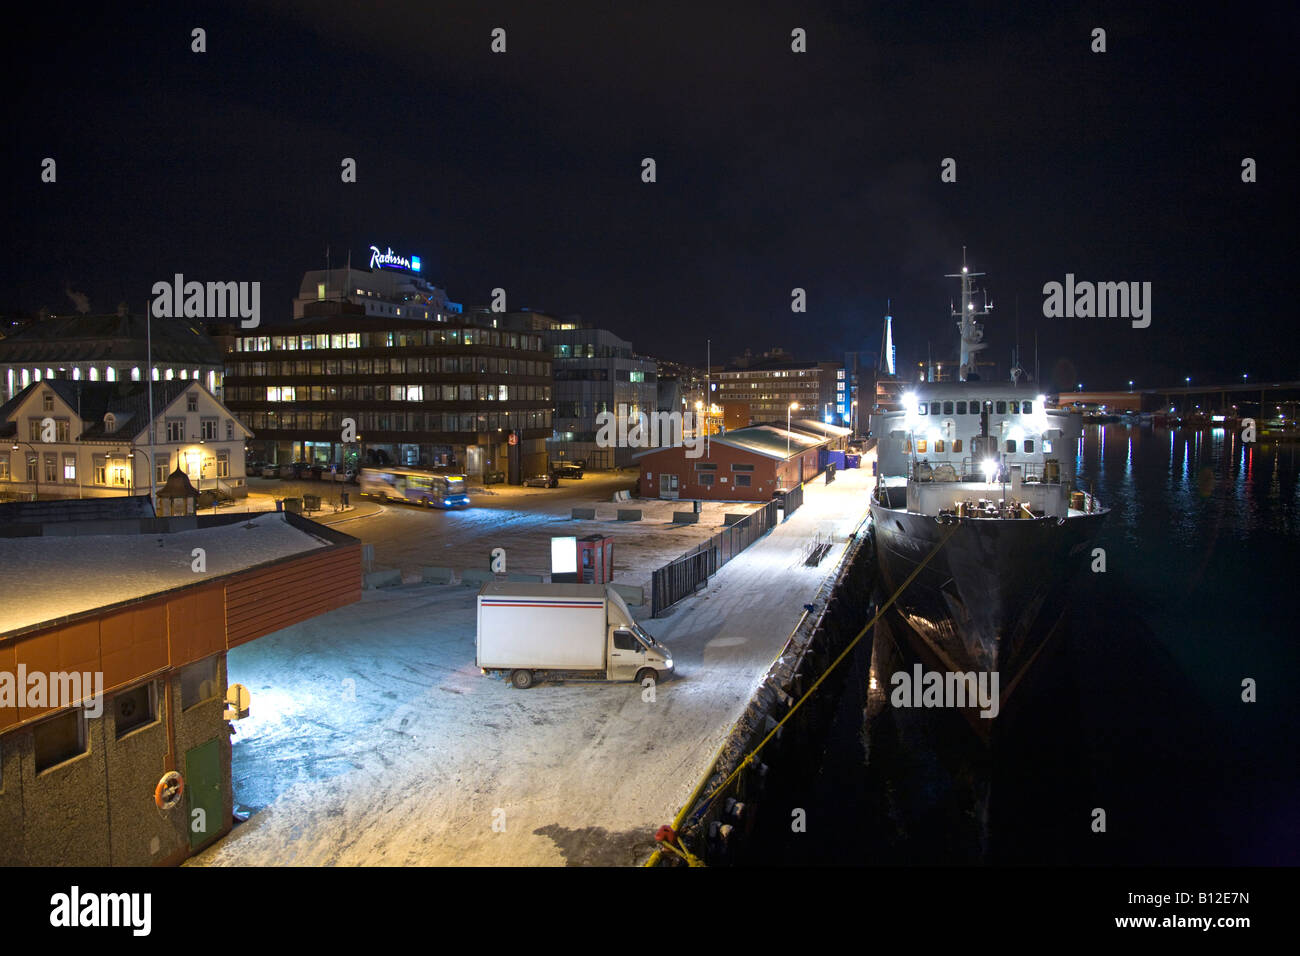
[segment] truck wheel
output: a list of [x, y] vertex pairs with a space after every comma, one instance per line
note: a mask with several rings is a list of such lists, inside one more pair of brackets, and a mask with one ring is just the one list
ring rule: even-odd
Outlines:
[[637, 684], [642, 684], [648, 678], [658, 684], [658, 676], [657, 671], [652, 668], [643, 668], [638, 673], [636, 678]]
[[533, 685], [534, 681], [534, 675], [530, 670], [518, 669], [512, 672], [511, 678], [513, 685], [519, 689], [527, 689]]

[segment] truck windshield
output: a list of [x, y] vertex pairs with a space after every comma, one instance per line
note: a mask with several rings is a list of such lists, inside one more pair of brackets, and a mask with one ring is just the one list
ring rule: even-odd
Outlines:
[[638, 625], [633, 625], [633, 631], [643, 642], [650, 646], [655, 646], [658, 644], [652, 636]]

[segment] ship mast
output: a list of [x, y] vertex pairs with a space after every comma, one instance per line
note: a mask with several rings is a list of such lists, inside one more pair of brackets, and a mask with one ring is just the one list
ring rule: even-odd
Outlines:
[[986, 275], [982, 273], [970, 273], [966, 261], [966, 247], [963, 245], [963, 265], [960, 274], [949, 274], [944, 277], [961, 279], [961, 301], [960, 310], [954, 309], [953, 316], [957, 321], [960, 338], [959, 381], [966, 382], [969, 374], [975, 369], [975, 353], [987, 347], [983, 340], [983, 324], [978, 320], [988, 315], [992, 308], [985, 297], [982, 307], [976, 310], [972, 294], [974, 277]]

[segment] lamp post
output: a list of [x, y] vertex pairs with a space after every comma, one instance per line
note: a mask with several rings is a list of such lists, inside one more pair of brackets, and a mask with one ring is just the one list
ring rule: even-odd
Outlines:
[[128, 453], [127, 457], [133, 461], [130, 470], [131, 480], [131, 487], [129, 491], [133, 492], [134, 474], [134, 463], [133, 458], [137, 451], [141, 454], [146, 456], [147, 462], [147, 473], [149, 480], [148, 484], [151, 507], [155, 506], [154, 493], [155, 489], [156, 479], [152, 457], [147, 452], [132, 445]]
[[40, 458], [33, 446], [26, 442], [22, 442], [14, 440], [12, 444], [12, 450], [17, 451], [20, 444], [25, 445], [31, 452], [34, 465], [34, 500], [39, 500], [39, 488]]

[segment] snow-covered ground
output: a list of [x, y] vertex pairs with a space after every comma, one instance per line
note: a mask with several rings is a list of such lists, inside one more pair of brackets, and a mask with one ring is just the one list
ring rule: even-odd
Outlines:
[[[636, 684], [541, 684], [523, 692], [480, 674], [474, 666], [474, 590], [423, 584], [366, 593], [361, 602], [238, 647], [229, 654], [229, 680], [244, 683], [252, 693], [252, 716], [236, 724], [233, 771], [236, 801], [257, 811], [230, 836], [191, 861], [191, 865], [636, 864], [649, 857], [656, 827], [673, 819], [803, 611], [843, 554], [845, 538], [865, 516], [871, 477], [868, 469], [842, 472], [833, 485], [808, 484], [802, 509], [722, 569], [706, 590], [644, 626], [672, 649], [678, 673], [658, 686], [651, 701]], [[815, 532], [832, 535], [836, 545], [817, 569], [801, 566], [802, 551]]]
[[[0, 633], [68, 615], [162, 591], [324, 546], [323, 541], [288, 524], [281, 515], [265, 515], [227, 526], [166, 534], [51, 536], [0, 539]], [[203, 548], [206, 572], [194, 571], [195, 548]]]
[[[704, 502], [699, 524], [673, 524], [672, 512], [693, 510], [691, 501], [638, 500], [616, 503], [611, 500], [615, 491], [632, 487], [635, 473], [592, 473], [580, 480], [564, 480], [556, 490], [495, 485], [472, 494], [472, 507], [446, 512], [402, 504], [378, 505], [381, 513], [366, 517], [321, 515], [317, 518], [375, 547], [375, 569], [400, 569], [409, 581], [419, 580], [421, 566], [488, 569], [492, 548], [505, 548], [508, 572], [547, 573], [550, 569], [550, 542], [551, 536], [605, 534], [614, 538], [614, 581], [640, 586], [648, 583], [651, 572], [724, 528], [725, 513], [747, 514], [760, 506], [754, 503]], [[619, 508], [643, 510], [642, 522], [620, 522], [615, 519]], [[597, 520], [571, 520], [573, 507], [596, 508]], [[368, 510], [377, 506], [369, 499], [361, 499]]]

